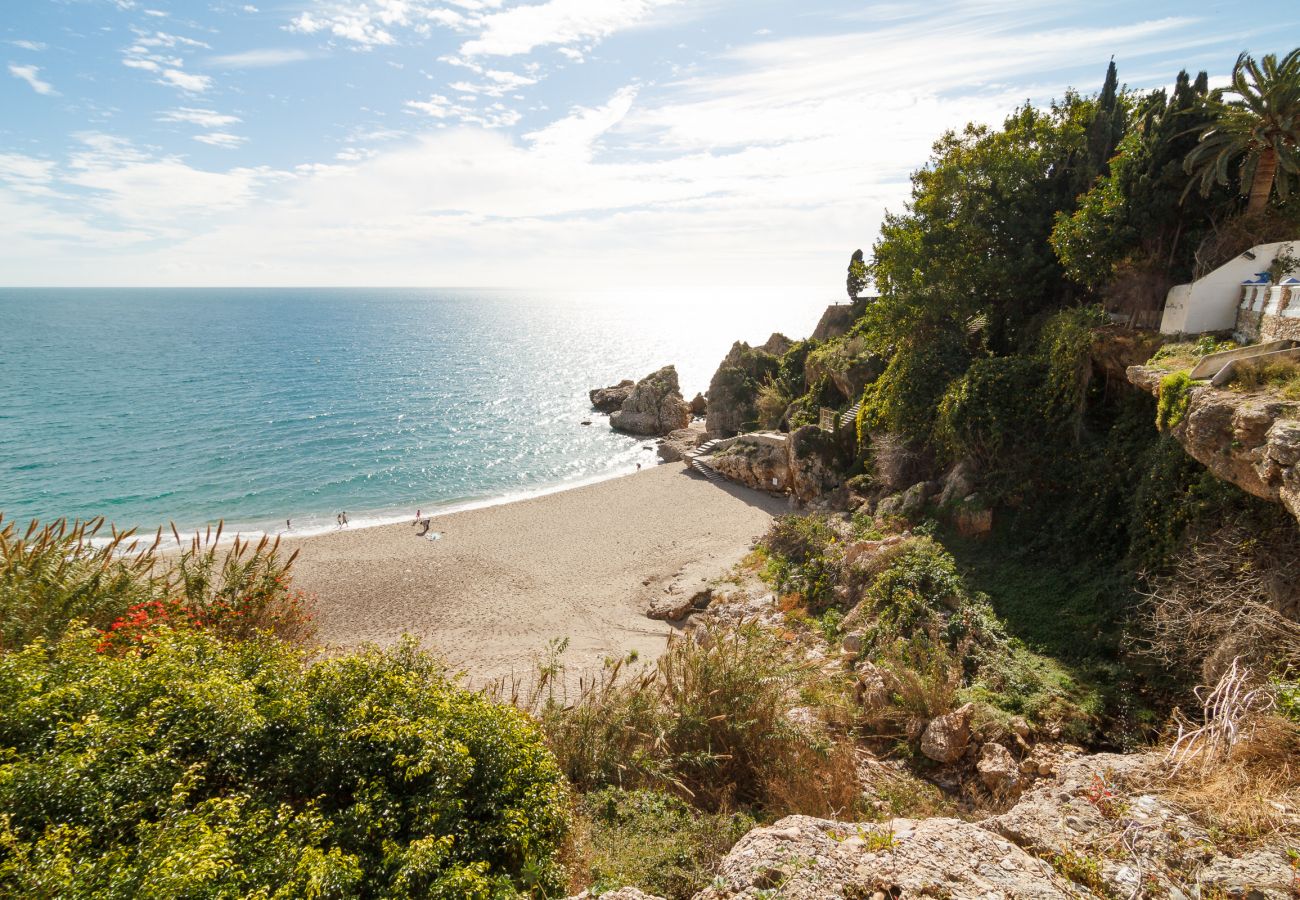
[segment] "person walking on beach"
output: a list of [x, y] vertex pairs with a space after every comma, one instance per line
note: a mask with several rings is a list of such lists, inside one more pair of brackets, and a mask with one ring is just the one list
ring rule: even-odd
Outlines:
[[344, 511], [340, 514], [342, 526], [347, 527], [349, 523], [348, 517], [346, 511]]
[[288, 531], [292, 531], [291, 520], [287, 518], [286, 521], [286, 530]]
[[417, 508], [417, 513], [413, 525], [417, 525], [421, 523], [421, 510]]

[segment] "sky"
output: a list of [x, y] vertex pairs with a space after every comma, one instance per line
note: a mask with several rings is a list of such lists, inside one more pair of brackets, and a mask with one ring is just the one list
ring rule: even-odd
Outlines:
[[792, 286], [836, 296], [852, 250], [871, 247], [885, 210], [902, 210], [909, 179], [942, 131], [973, 121], [995, 123], [1019, 103], [1097, 90], [1112, 56], [1127, 87], [1142, 91], [1172, 83], [1179, 69], [1207, 70], [1220, 84], [1240, 51], [1284, 53], [1300, 42], [1300, 3], [1272, 0], [1254, 3], [962, 0], [951, 3], [713, 0], [4, 0], [0, 31], [0, 285], [384, 285], [612, 288]]

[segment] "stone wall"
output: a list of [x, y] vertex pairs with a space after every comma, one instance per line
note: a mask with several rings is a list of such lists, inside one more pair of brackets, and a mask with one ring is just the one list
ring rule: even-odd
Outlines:
[[1234, 336], [1240, 343], [1251, 343], [1285, 339], [1300, 340], [1300, 284], [1283, 284], [1279, 285], [1243, 285], [1237, 312]]

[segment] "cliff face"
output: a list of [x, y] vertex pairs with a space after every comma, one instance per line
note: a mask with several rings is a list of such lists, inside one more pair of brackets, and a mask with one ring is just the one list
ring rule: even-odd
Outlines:
[[758, 415], [756, 403], [758, 389], [767, 378], [775, 374], [779, 363], [779, 355], [789, 349], [789, 341], [780, 335], [773, 335], [766, 344], [756, 348], [738, 340], [731, 348], [711, 380], [707, 397], [707, 430], [713, 437], [728, 437], [755, 428]]
[[[1193, 458], [1204, 465], [1216, 476], [1257, 497], [1284, 505], [1293, 516], [1300, 520], [1300, 402], [1288, 401], [1267, 393], [1241, 394], [1201, 384], [1189, 388], [1187, 412], [1169, 431]], [[1169, 373], [1157, 368], [1134, 366], [1128, 369], [1128, 381], [1159, 397], [1161, 380]]]

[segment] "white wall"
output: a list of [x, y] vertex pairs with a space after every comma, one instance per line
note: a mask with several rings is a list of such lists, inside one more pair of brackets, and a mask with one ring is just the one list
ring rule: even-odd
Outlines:
[[1294, 254], [1294, 242], [1278, 242], [1252, 247], [1253, 260], [1242, 254], [1189, 285], [1175, 285], [1168, 293], [1160, 329], [1165, 334], [1194, 333], [1231, 330], [1235, 327], [1237, 308], [1241, 298], [1241, 284], [1269, 267], [1281, 248], [1289, 247]]

